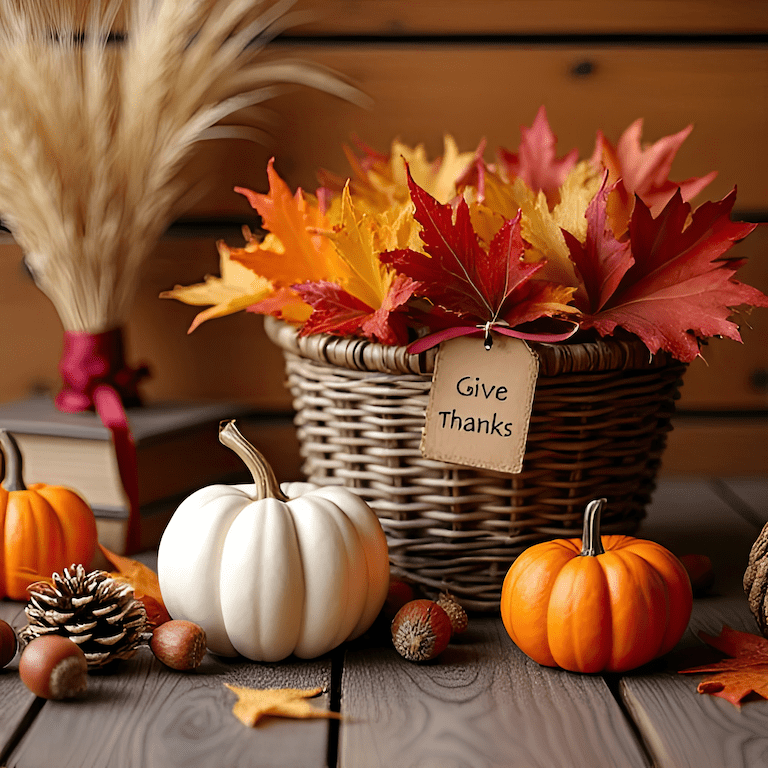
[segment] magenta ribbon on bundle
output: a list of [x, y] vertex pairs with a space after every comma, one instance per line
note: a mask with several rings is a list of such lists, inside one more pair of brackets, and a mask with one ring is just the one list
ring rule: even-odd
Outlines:
[[465, 335], [476, 336], [483, 335], [485, 348], [489, 350], [492, 346], [491, 331], [527, 341], [547, 343], [554, 343], [564, 341], [574, 335], [580, 326], [575, 322], [570, 329], [560, 333], [530, 333], [514, 330], [505, 323], [490, 321], [488, 323], [471, 326], [455, 326], [430, 334], [411, 343], [407, 348], [408, 354], [419, 354], [445, 341]]
[[111, 435], [115, 448], [117, 462], [122, 484], [129, 504], [129, 514], [126, 538], [126, 554], [133, 554], [140, 548], [141, 522], [139, 510], [138, 471], [135, 445], [124, 407], [141, 404], [137, 387], [138, 381], [149, 373], [145, 366], [133, 369], [125, 364], [122, 329], [116, 328], [102, 333], [93, 333], [65, 331], [63, 351], [59, 366], [63, 387], [55, 399], [56, 408], [65, 412], [79, 412], [94, 409]]

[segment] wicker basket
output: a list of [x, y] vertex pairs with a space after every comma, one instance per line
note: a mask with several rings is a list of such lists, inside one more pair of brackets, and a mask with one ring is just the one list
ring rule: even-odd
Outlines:
[[608, 499], [602, 526], [603, 533], [633, 533], [650, 499], [685, 366], [662, 355], [650, 356], [644, 344], [606, 339], [587, 343], [531, 344], [541, 362], [522, 473], [515, 476], [423, 459], [419, 447], [434, 360], [434, 349], [420, 356], [407, 355], [404, 348], [330, 336], [299, 337], [293, 327], [266, 317], [267, 335], [284, 351], [288, 385], [293, 396], [304, 470], [310, 482], [350, 486], [374, 508], [388, 537], [392, 575], [418, 583], [428, 595], [449, 588], [470, 610], [497, 610], [504, 575], [515, 557], [531, 544], [553, 537], [580, 536], [584, 507], [589, 500], [602, 495]]

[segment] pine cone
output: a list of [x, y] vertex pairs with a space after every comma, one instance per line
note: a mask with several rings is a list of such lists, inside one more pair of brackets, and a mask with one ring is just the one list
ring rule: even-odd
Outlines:
[[62, 575], [54, 572], [52, 585], [46, 582], [36, 582], [29, 587], [30, 600], [25, 609], [28, 623], [18, 634], [24, 644], [43, 634], [59, 634], [67, 637], [80, 646], [90, 668], [102, 667], [115, 660], [130, 658], [150, 636], [150, 628], [145, 608], [142, 602], [136, 599], [130, 586], [111, 577], [107, 572], [98, 570], [87, 573], [82, 565], [72, 565], [69, 569], [65, 568]]
[[768, 636], [768, 524], [766, 524], [751, 548], [747, 568], [745, 572], [743, 582], [744, 590], [747, 596], [750, 609], [763, 635]]

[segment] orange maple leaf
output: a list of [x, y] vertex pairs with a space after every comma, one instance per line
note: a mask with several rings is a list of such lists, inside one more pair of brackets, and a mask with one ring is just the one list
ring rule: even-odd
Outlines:
[[350, 275], [347, 266], [339, 257], [333, 245], [323, 233], [332, 229], [332, 224], [318, 199], [299, 190], [294, 195], [275, 170], [273, 157], [269, 162], [267, 170], [270, 187], [268, 194], [261, 194], [237, 186], [235, 190], [245, 195], [252, 206], [262, 217], [264, 227], [270, 234], [260, 243], [254, 239], [244, 248], [231, 250], [231, 257], [256, 273], [268, 279], [277, 287], [289, 287], [293, 284], [309, 281], [324, 280], [342, 282]]
[[725, 699], [739, 708], [746, 696], [754, 693], [768, 700], [768, 639], [754, 634], [735, 630], [724, 624], [718, 637], [699, 631], [699, 636], [703, 641], [731, 657], [718, 662], [679, 671], [685, 674], [712, 673], [698, 684], [697, 689], [699, 693], [707, 693]]

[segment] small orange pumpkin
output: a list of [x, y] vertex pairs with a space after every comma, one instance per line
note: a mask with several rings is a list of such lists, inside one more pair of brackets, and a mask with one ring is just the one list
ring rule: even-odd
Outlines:
[[38, 483], [27, 486], [23, 482], [22, 456], [15, 440], [6, 430], [0, 430], [0, 444], [5, 458], [5, 478], [0, 486], [0, 598], [7, 596], [14, 600], [26, 600], [28, 596], [26, 590], [30, 584], [74, 564], [90, 565], [97, 545], [97, 534], [95, 518], [91, 508], [78, 494], [68, 488]]
[[531, 546], [516, 559], [505, 577], [501, 598], [501, 616], [507, 632], [520, 649], [540, 664], [584, 673], [628, 671], [672, 650], [687, 628], [692, 606], [691, 584], [684, 566], [671, 552], [654, 542], [624, 535], [599, 536], [600, 513], [605, 499], [591, 501], [585, 511], [583, 539], [559, 539]]

